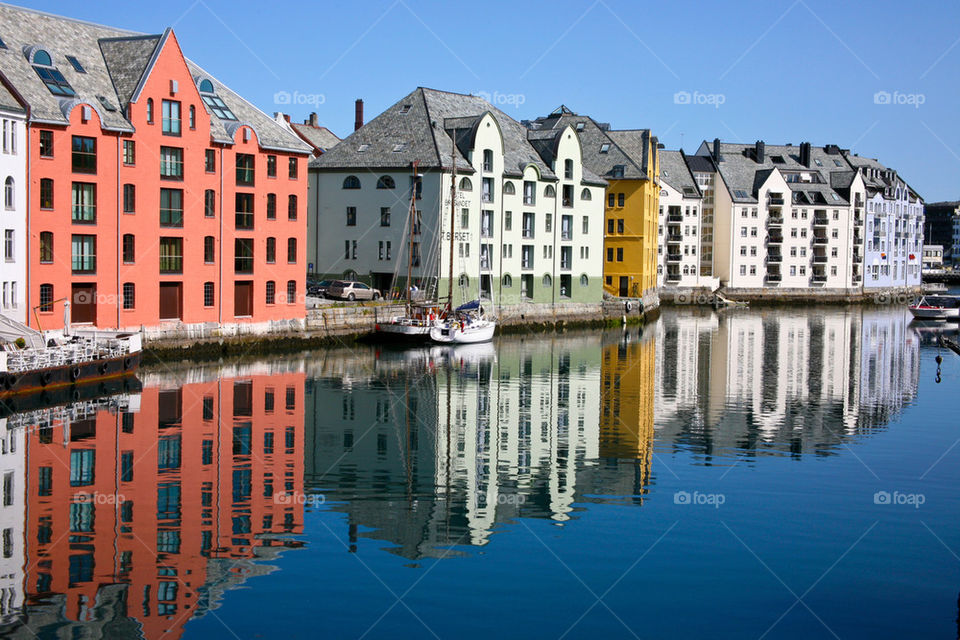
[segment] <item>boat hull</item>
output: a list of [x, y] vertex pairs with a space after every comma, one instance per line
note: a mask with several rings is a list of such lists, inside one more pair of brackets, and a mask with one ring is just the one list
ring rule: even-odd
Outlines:
[[430, 331], [430, 327], [423, 324], [416, 324], [399, 321], [393, 321], [376, 325], [376, 334], [382, 338], [389, 339], [415, 341], [425, 341], [429, 339]]
[[141, 352], [135, 352], [121, 357], [87, 361], [69, 365], [19, 372], [0, 372], [0, 398], [59, 389], [75, 385], [82, 385], [132, 375], [141, 363]]
[[492, 321], [479, 324], [470, 325], [466, 327], [442, 325], [435, 326], [430, 329], [430, 338], [435, 342], [442, 344], [473, 344], [491, 341], [495, 332], [496, 324]]

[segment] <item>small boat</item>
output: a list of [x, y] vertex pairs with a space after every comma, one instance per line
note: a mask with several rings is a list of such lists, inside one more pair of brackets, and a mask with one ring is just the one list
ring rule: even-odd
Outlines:
[[924, 295], [916, 303], [909, 305], [908, 309], [915, 318], [922, 320], [937, 320], [960, 319], [960, 297], [954, 296], [940, 296]]
[[430, 338], [435, 342], [443, 344], [469, 344], [487, 342], [492, 340], [496, 327], [496, 321], [486, 318], [479, 300], [474, 300], [458, 307], [444, 319], [438, 320], [430, 330]]
[[[132, 375], [140, 364], [142, 341], [140, 333], [93, 330], [89, 329], [72, 329], [67, 321], [63, 330], [39, 331], [0, 314], [0, 399], [15, 395], [52, 391], [60, 388]], [[65, 304], [65, 319], [69, 317], [69, 305]]]
[[924, 293], [945, 293], [950, 289], [946, 283], [936, 282], [930, 282], [922, 285], [922, 289]]
[[384, 338], [419, 340], [425, 341], [429, 339], [430, 329], [441, 314], [440, 310], [433, 304], [420, 305], [412, 304], [407, 307], [407, 312], [403, 315], [395, 316], [384, 322], [378, 322], [375, 327], [376, 332]]

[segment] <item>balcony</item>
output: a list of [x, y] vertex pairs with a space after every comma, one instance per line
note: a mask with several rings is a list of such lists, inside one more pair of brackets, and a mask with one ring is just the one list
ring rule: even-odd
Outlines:
[[783, 244], [783, 236], [780, 234], [769, 234], [767, 240], [767, 244]]
[[814, 236], [812, 241], [814, 245], [824, 245], [828, 244], [828, 238], [824, 236]]
[[682, 259], [682, 254], [676, 253], [668, 253], [666, 256], [666, 262], [680, 262]]
[[774, 196], [772, 195], [768, 197], [768, 206], [784, 206], [784, 198], [781, 196]]
[[767, 220], [768, 227], [778, 227], [783, 225], [784, 220], [782, 216], [778, 215], [770, 215]]
[[813, 263], [816, 264], [826, 264], [828, 260], [828, 257], [824, 255], [822, 256], [818, 255], [814, 255], [813, 258]]
[[782, 280], [782, 275], [778, 273], [768, 273], [765, 278], [765, 281], [770, 284], [779, 284]]
[[670, 233], [667, 237], [667, 241], [671, 243], [677, 243], [681, 242], [683, 238], [682, 234], [678, 234]]
[[857, 233], [855, 233], [854, 236], [853, 240], [855, 244], [862, 244], [863, 242], [863, 237]]
[[767, 262], [771, 264], [777, 264], [782, 263], [783, 259], [782, 254], [776, 253], [770, 253], [767, 258]]
[[815, 217], [813, 222], [814, 226], [827, 226], [829, 223], [829, 219], [826, 217]]
[[820, 275], [819, 274], [815, 274], [810, 278], [814, 284], [821, 284], [826, 283], [828, 277], [824, 274]]
[[854, 283], [858, 283], [862, 281], [862, 276], [858, 274], [854, 274], [852, 277], [852, 282]]
[[683, 218], [682, 214], [668, 214], [667, 219], [668, 223], [683, 223]]
[[671, 282], [678, 282], [681, 278], [681, 274], [678, 272], [668, 272], [666, 275], [666, 281]]

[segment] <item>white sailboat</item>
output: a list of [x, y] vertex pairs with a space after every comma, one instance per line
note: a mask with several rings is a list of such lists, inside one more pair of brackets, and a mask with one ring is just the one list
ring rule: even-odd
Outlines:
[[453, 296], [454, 234], [456, 191], [456, 154], [455, 147], [456, 131], [455, 129], [451, 151], [452, 176], [451, 184], [450, 231], [448, 286], [448, 298], [445, 316], [434, 323], [429, 332], [431, 339], [435, 342], [445, 344], [471, 344], [491, 341], [496, 328], [496, 321], [485, 316], [478, 294], [478, 299], [452, 309]]

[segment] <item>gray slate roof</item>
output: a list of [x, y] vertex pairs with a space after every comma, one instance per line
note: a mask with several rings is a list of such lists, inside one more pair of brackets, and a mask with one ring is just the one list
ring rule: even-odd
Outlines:
[[[608, 125], [598, 123], [588, 116], [579, 115], [562, 105], [551, 114], [528, 123], [532, 131], [561, 130], [567, 126], [571, 126], [578, 131], [581, 141], [584, 165], [593, 174], [608, 179], [613, 177], [614, 167], [623, 166], [623, 178], [648, 180], [649, 145], [651, 138], [650, 131], [646, 129], [634, 130], [611, 131]], [[604, 145], [610, 145], [603, 151]]]
[[895, 188], [898, 184], [909, 189], [914, 198], [922, 199], [913, 188], [900, 177], [896, 171], [885, 166], [876, 159], [861, 156], [845, 152], [845, 158], [855, 170], [867, 170], [874, 169], [879, 170], [879, 174], [876, 178], [868, 171], [861, 172], [869, 196], [879, 193], [885, 198], [892, 199], [886, 192], [886, 188]]
[[[448, 169], [453, 166], [452, 152], [458, 172], [470, 173], [474, 171], [465, 154], [471, 148], [475, 129], [484, 113], [489, 112], [497, 122], [504, 138], [505, 175], [521, 178], [525, 166], [535, 164], [544, 180], [555, 180], [556, 176], [548, 160], [539, 152], [545, 146], [528, 138], [528, 130], [521, 124], [479, 96], [447, 92], [419, 87], [347, 137], [332, 149], [310, 162], [310, 167], [319, 170], [332, 170], [372, 168], [387, 169], [407, 168], [417, 160], [421, 169]], [[587, 171], [583, 182], [604, 185], [604, 181]], [[457, 141], [456, 150], [452, 145], [455, 131]]]
[[[811, 146], [809, 168], [800, 162], [800, 146], [765, 144], [763, 162], [757, 162], [754, 144], [729, 143], [720, 142], [720, 160], [716, 163], [733, 200], [739, 203], [757, 203], [758, 188], [774, 169], [787, 173], [800, 172], [816, 175], [819, 182], [789, 182], [788, 186], [794, 194], [796, 204], [825, 205], [848, 203], [846, 195], [832, 187], [831, 172], [850, 172], [850, 167], [842, 153], [828, 153], [825, 147]], [[712, 149], [713, 144], [705, 141], [698, 153], [702, 153], [705, 148]], [[746, 195], [737, 195], [738, 190]]]
[[685, 155], [682, 150], [675, 151], [663, 149], [660, 153], [660, 181], [669, 185], [688, 197], [697, 197], [702, 194], [687, 164]]
[[[65, 124], [71, 108], [80, 101], [90, 105], [99, 113], [104, 129], [131, 132], [135, 129], [124, 117], [122, 108], [132, 99], [160, 45], [172, 33], [169, 29], [162, 35], [146, 35], [0, 3], [0, 35], [9, 48], [0, 50], [0, 72], [30, 107], [32, 121]], [[222, 121], [211, 114], [211, 135], [217, 142], [232, 143], [230, 135], [241, 123], [251, 126], [257, 134], [261, 147], [303, 153], [311, 151], [308, 146], [253, 105], [236, 94], [193, 62], [187, 59], [188, 68], [196, 81], [202, 76], [212, 81], [218, 94], [238, 118], [238, 122]], [[74, 98], [58, 97], [49, 92], [24, 54], [38, 46], [50, 54], [54, 64], [78, 95]], [[86, 72], [81, 74], [65, 59], [68, 55], [76, 57]], [[102, 96], [117, 110], [108, 110], [101, 104]]]
[[0, 107], [12, 111], [21, 112], [25, 112], [25, 110], [22, 106], [17, 98], [2, 84], [0, 84]]
[[319, 149], [325, 152], [337, 145], [341, 140], [326, 127], [317, 127], [307, 124], [291, 123], [291, 127], [310, 144]]

